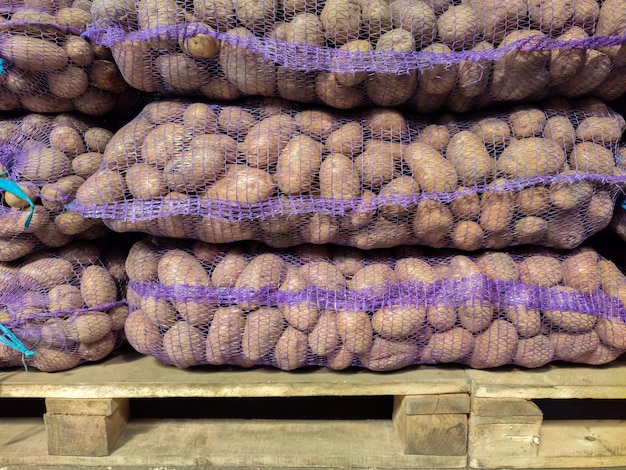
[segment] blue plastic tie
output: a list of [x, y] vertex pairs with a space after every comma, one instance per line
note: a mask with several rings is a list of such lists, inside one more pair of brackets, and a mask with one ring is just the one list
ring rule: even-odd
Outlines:
[[26, 371], [28, 368], [25, 362], [25, 358], [29, 358], [36, 354], [36, 351], [26, 348], [24, 344], [6, 327], [0, 323], [0, 342], [22, 353], [22, 362]]
[[1, 57], [0, 60], [0, 76], [4, 71], [4, 61]]
[[621, 206], [624, 209], [626, 209], [626, 199], [624, 199], [623, 201], [622, 199]]
[[[25, 201], [29, 204], [30, 208], [30, 213], [24, 224], [25, 228], [28, 228], [31, 222], [32, 217], [34, 213], [35, 207], [34, 203], [18, 184], [11, 180], [3, 178], [0, 178], [0, 189], [3, 189], [8, 192]], [[2, 176], [8, 172], [4, 171], [0, 176]]]

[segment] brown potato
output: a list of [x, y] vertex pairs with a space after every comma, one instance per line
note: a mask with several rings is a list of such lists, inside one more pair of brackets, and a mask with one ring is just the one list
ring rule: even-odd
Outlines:
[[290, 140], [295, 130], [295, 122], [289, 115], [274, 115], [261, 121], [250, 129], [239, 149], [240, 154], [245, 158], [248, 165], [262, 169], [268, 168], [270, 165], [274, 165], [278, 160], [280, 153]]
[[203, 363], [205, 362], [204, 345], [204, 336], [198, 328], [185, 321], [178, 321], [163, 335], [162, 342], [162, 348], [169, 362], [179, 368], [186, 368]]
[[320, 315], [317, 323], [308, 335], [308, 345], [311, 351], [318, 356], [330, 356], [338, 351], [340, 343], [340, 338], [337, 326], [337, 316], [336, 312], [330, 311], [323, 311]]
[[231, 306], [229, 307], [220, 307], [215, 310], [214, 315], [209, 327], [205, 347], [206, 360], [209, 364], [218, 365], [224, 364], [232, 360], [239, 355], [242, 336], [246, 321], [244, 313], [238, 306]]
[[376, 337], [373, 342], [371, 348], [365, 352], [359, 355], [359, 359], [363, 366], [374, 371], [386, 371], [399, 369], [415, 363], [418, 359], [419, 355], [419, 350], [416, 344], [412, 342], [398, 342], [385, 339], [380, 337]]
[[117, 287], [115, 281], [106, 268], [95, 265], [85, 267], [81, 274], [80, 292], [87, 306], [92, 308], [106, 305], [115, 302], [117, 298]]
[[349, 351], [355, 354], [365, 354], [371, 347], [373, 339], [373, 327], [369, 316], [363, 311], [355, 311], [339, 310], [337, 314], [337, 328], [342, 341], [343, 346]]
[[[459, 177], [461, 183], [466, 186], [483, 185], [489, 182], [493, 176], [495, 168], [495, 164], [494, 159], [490, 156], [481, 139], [478, 135], [468, 131], [462, 131], [453, 135], [446, 149], [446, 157], [453, 165]], [[466, 158], [470, 154], [473, 158]]]
[[598, 272], [598, 254], [592, 250], [580, 249], [578, 252], [570, 254], [562, 261], [563, 277], [563, 283], [579, 292], [587, 293], [588, 294], [597, 291], [600, 287], [601, 278]]
[[474, 348], [467, 362], [470, 367], [477, 368], [486, 368], [497, 367], [511, 362], [517, 350], [518, 342], [518, 338], [517, 331], [514, 325], [502, 319], [498, 319], [491, 324], [488, 329], [475, 337]]
[[57, 258], [42, 258], [20, 267], [18, 277], [19, 284], [24, 287], [30, 289], [49, 289], [55, 286], [69, 283], [74, 277], [73, 265], [68, 261]]
[[283, 332], [277, 342], [274, 351], [274, 359], [277, 367], [283, 370], [292, 370], [303, 367], [306, 363], [308, 338], [306, 333], [292, 327], [288, 326]]
[[408, 148], [408, 155], [406, 155], [406, 163], [412, 171], [413, 176], [425, 192], [450, 192], [456, 189], [458, 179], [458, 175], [452, 162], [444, 158], [439, 152], [429, 145], [421, 143], [413, 143]]
[[474, 346], [474, 337], [470, 332], [459, 327], [457, 327], [444, 332], [437, 332], [432, 335], [425, 346], [420, 359], [420, 362], [427, 364], [458, 362], [468, 358]]
[[[291, 301], [279, 302], [279, 308], [281, 313], [291, 326], [303, 331], [308, 331], [315, 326], [318, 319], [319, 313], [317, 305], [307, 299], [305, 299], [297, 303]], [[288, 272], [284, 280], [280, 286], [280, 292], [287, 292], [295, 294], [302, 292], [307, 288], [307, 282], [296, 269]]]
[[371, 319], [372, 326], [373, 330], [384, 338], [401, 340], [406, 338], [410, 335], [416, 334], [420, 330], [424, 324], [426, 319], [426, 307], [423, 305], [399, 305], [393, 305], [385, 306], [375, 311]]
[[322, 143], [312, 138], [305, 135], [299, 135], [292, 138], [282, 150], [277, 160], [276, 179], [278, 188], [286, 195], [297, 195], [308, 192], [312, 189], [314, 177], [317, 175], [321, 168], [323, 147]]
[[519, 340], [513, 361], [515, 364], [523, 367], [532, 368], [540, 367], [546, 364], [552, 360], [554, 355], [554, 348], [548, 336], [538, 335], [530, 338], [523, 338]]
[[446, 237], [453, 225], [453, 216], [449, 209], [444, 204], [434, 200], [424, 200], [417, 204], [415, 211], [415, 215], [412, 221], [412, 226], [413, 232], [417, 240], [426, 245], [436, 247], [442, 247], [447, 244]]
[[560, 360], [574, 362], [580, 357], [595, 351], [599, 344], [599, 339], [595, 329], [582, 334], [578, 334], [563, 332], [550, 332], [550, 342], [554, 350], [554, 360]]
[[348, 283], [349, 289], [359, 292], [367, 296], [371, 296], [376, 297], [384, 295], [387, 290], [392, 286], [398, 284], [398, 279], [392, 268], [385, 264], [381, 263], [374, 263], [363, 267], [356, 272]]
[[555, 142], [551, 140], [534, 137], [523, 138], [512, 142], [506, 147], [497, 160], [497, 169], [500, 174], [509, 178], [531, 178], [543, 175], [554, 174], [558, 172], [565, 163], [565, 154], [561, 147]]
[[[256, 293], [268, 289], [277, 289], [280, 285], [285, 276], [287, 267], [281, 257], [275, 254], [267, 253], [256, 256], [241, 272], [236, 281], [235, 286], [236, 289], [246, 289]], [[255, 300], [242, 300], [238, 303], [243, 309], [250, 310], [257, 308], [259, 305]]]
[[243, 357], [255, 363], [257, 363], [273, 349], [277, 342], [284, 326], [284, 319], [279, 310], [275, 308], [264, 307], [249, 313], [246, 317], [245, 324], [241, 340], [241, 352]]
[[111, 320], [107, 313], [103, 312], [95, 312], [92, 311], [84, 313], [79, 313], [72, 316], [65, 320], [64, 327], [67, 339], [73, 341], [83, 343], [92, 343], [99, 340], [110, 333], [112, 324]]

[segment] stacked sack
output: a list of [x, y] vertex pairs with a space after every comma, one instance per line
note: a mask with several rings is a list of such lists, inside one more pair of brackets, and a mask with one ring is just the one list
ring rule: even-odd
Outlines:
[[124, 267], [126, 253], [105, 248], [94, 241], [80, 241], [59, 249], [40, 251], [12, 262], [0, 262], [0, 367], [31, 366], [41, 371], [52, 372], [70, 369], [84, 362], [100, 360], [108, 355], [125, 341], [124, 326], [128, 311], [125, 298], [126, 277]]
[[86, 34], [97, 43], [111, 48], [115, 61], [127, 82], [137, 89], [171, 94], [203, 96], [212, 100], [230, 100], [245, 96], [276, 96], [302, 103], [316, 102], [343, 109], [365, 106], [404, 106], [421, 113], [430, 113], [444, 106], [458, 113], [497, 102], [534, 101], [549, 94], [571, 97], [594, 96], [608, 101], [626, 93], [626, 22], [622, 0], [508, 0], [504, 1], [466, 0], [457, 3], [450, 0], [331, 0], [309, 1], [199, 0], [189, 1], [169, 0], [94, 0], [90, 6], [94, 24]]
[[111, 51], [105, 47], [97, 45], [81, 37], [93, 19], [90, 12], [91, 2], [87, 0], [47, 0], [43, 1], [23, 0], [14, 0], [0, 4], [0, 30], [2, 34], [0, 41], [0, 111], [25, 110], [38, 113], [80, 112], [88, 115], [99, 116], [121, 109], [138, 100], [139, 94], [126, 83], [112, 59]]
[[3, 193], [0, 208], [0, 261], [13, 261], [39, 248], [52, 248], [65, 246], [78, 237], [90, 239], [98, 238], [110, 232], [101, 221], [85, 218], [76, 213], [66, 210], [65, 205], [73, 201], [80, 186], [99, 168], [106, 145], [113, 136], [112, 131], [96, 125], [90, 120], [76, 114], [59, 114], [52, 116], [32, 113], [0, 120], [0, 168]]
[[626, 350], [626, 279], [616, 266], [589, 247], [575, 249], [589, 236], [610, 224], [616, 197], [626, 183], [626, 170], [617, 156], [625, 119], [597, 100], [553, 101], [471, 116], [422, 117], [388, 108], [343, 112], [265, 99], [225, 105], [174, 99], [152, 103], [112, 137], [99, 168], [79, 189], [71, 209], [86, 217], [101, 217], [114, 231], [140, 231], [157, 237], [136, 242], [127, 258], [129, 315], [125, 328], [127, 339], [139, 351], [181, 368], [204, 364], [269, 365], [289, 370], [317, 364], [339, 370], [352, 366], [388, 371], [415, 364], [455, 362], [479, 368], [512, 364], [536, 368], [556, 359], [597, 365], [613, 360]]

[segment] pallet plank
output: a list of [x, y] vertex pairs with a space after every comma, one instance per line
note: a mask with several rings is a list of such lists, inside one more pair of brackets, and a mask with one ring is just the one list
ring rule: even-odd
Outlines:
[[331, 396], [359, 396], [420, 395], [469, 392], [469, 380], [463, 368], [455, 366], [436, 367], [432, 366], [415, 367], [383, 374], [371, 372], [366, 370], [332, 371], [322, 368], [308, 368], [287, 373], [276, 369], [268, 368], [245, 369], [222, 367], [198, 367], [184, 370], [162, 364], [152, 357], [142, 356], [132, 352], [119, 353], [101, 363], [83, 365], [66, 373], [50, 374], [33, 371], [14, 370], [6, 373], [0, 383], [0, 398], [103, 398], [234, 397]]

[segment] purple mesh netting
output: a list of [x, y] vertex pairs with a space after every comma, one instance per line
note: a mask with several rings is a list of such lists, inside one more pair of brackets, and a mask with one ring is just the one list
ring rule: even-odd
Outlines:
[[245, 367], [268, 365], [289, 370], [307, 366], [322, 366], [339, 369], [355, 366], [378, 370], [391, 370], [416, 364], [454, 362], [481, 368], [512, 364], [535, 368], [555, 360], [596, 364], [610, 362], [626, 351], [626, 278], [615, 265], [588, 248], [564, 254], [546, 250], [530, 249], [514, 252], [485, 252], [467, 257], [457, 253], [401, 252], [377, 250], [366, 252], [336, 247], [315, 248], [304, 246], [289, 251], [244, 245], [233, 248], [196, 242], [165, 243], [144, 240], [133, 246], [127, 260], [130, 310], [125, 330], [129, 343], [140, 352], [181, 368], [205, 364], [232, 364]]
[[136, 231], [174, 238], [193, 238], [214, 244], [253, 239], [281, 248], [305, 243], [346, 245], [366, 249], [415, 244], [472, 251], [481, 248], [499, 248], [520, 244], [538, 244], [571, 250], [609, 224], [617, 195], [626, 183], [624, 164], [617, 159], [618, 142], [625, 127], [623, 118], [596, 100], [581, 101], [554, 101], [504, 112], [497, 110], [473, 116], [425, 118], [387, 108], [358, 112], [341, 112], [264, 102], [228, 106], [184, 101], [165, 101], [148, 105], [141, 114], [114, 136], [103, 157], [102, 167], [83, 184], [70, 208], [85, 217], [102, 219], [115, 232]]
[[626, 39], [621, 0], [580, 2], [569, 5], [511, 0], [497, 4], [475, 0], [455, 4], [447, 1], [336, 1], [264, 2], [254, 6], [241, 0], [184, 2], [177, 0], [154, 2], [149, 0], [135, 4], [121, 4], [111, 11], [102, 1], [92, 4], [93, 25], [83, 36], [111, 48], [125, 80], [138, 89], [176, 95], [196, 95], [218, 100], [229, 100], [250, 95], [277, 96], [297, 102], [317, 102], [343, 109], [369, 105], [407, 107], [423, 114], [444, 107], [456, 112], [480, 108], [494, 102], [533, 101], [550, 93], [571, 97], [596, 96], [609, 101], [625, 93], [626, 64], [624, 60]]

